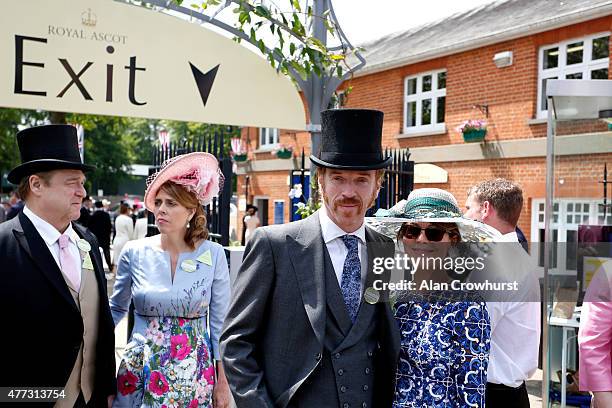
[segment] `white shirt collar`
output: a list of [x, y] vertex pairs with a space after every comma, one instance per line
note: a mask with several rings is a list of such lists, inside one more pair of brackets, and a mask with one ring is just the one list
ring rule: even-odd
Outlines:
[[498, 240], [501, 242], [519, 242], [517, 234], [515, 231], [513, 231], [511, 232], [506, 234], [502, 234], [501, 238]]
[[351, 233], [347, 233], [338, 226], [330, 219], [328, 215], [324, 203], [319, 210], [319, 217], [322, 233], [323, 238], [325, 243], [327, 244], [335, 239], [348, 234], [357, 236], [360, 240], [362, 244], [366, 244], [365, 235], [365, 225], [364, 221], [359, 228], [355, 231]]
[[[30, 210], [26, 205], [23, 209], [24, 216], [27, 216], [48, 246], [54, 245], [62, 234], [53, 226]], [[73, 243], [76, 243], [76, 234], [70, 223], [68, 227], [64, 233], [67, 234]]]

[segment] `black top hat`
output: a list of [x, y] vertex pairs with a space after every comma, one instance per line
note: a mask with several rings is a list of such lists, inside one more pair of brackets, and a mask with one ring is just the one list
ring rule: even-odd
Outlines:
[[311, 154], [310, 159], [316, 166], [347, 170], [372, 170], [385, 168], [391, 163], [392, 157], [384, 158], [381, 144], [383, 119], [383, 112], [375, 110], [361, 109], [334, 109], [321, 112], [322, 129], [320, 151], [317, 156]]
[[86, 171], [95, 169], [95, 167], [83, 164], [79, 153], [77, 132], [75, 127], [71, 125], [60, 125], [56, 124], [34, 127], [22, 130], [16, 135], [22, 163], [10, 171], [7, 177], [9, 182], [17, 184], [26, 176], [39, 172], [61, 169], [74, 169]]

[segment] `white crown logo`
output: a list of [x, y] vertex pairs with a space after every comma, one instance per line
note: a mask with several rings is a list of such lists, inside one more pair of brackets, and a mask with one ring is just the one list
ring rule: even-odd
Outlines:
[[88, 8], [86, 12], [81, 13], [82, 24], [86, 26], [91, 26], [91, 27], [95, 26], [97, 22], [97, 18], [96, 14], [92, 13], [90, 8]]

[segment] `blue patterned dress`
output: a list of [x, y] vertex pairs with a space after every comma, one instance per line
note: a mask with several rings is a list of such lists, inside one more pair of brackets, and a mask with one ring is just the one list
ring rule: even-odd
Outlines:
[[[128, 242], [122, 252], [118, 263], [117, 278], [110, 303], [115, 325], [124, 317], [132, 299], [135, 307], [135, 325], [117, 374], [118, 391], [113, 407], [149, 407], [184, 408], [211, 407], [215, 373], [213, 360], [220, 360], [219, 338], [229, 303], [230, 291], [228, 267], [223, 247], [207, 240], [192, 252], [180, 253], [177, 263], [174, 278], [171, 278], [169, 254], [159, 248], [159, 236]], [[207, 328], [207, 317], [209, 317], [210, 337]]]
[[401, 341], [400, 357], [396, 379], [396, 389], [393, 407], [443, 408], [481, 408], [485, 406], [485, 391], [490, 345], [490, 318], [484, 302], [472, 302], [450, 301], [452, 294], [439, 293], [425, 296], [416, 295], [408, 302], [396, 303], [395, 317], [400, 327]]

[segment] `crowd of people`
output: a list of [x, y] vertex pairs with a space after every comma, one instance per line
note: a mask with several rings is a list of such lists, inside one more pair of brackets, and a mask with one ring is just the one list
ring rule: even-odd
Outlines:
[[[415, 189], [406, 199], [366, 220], [365, 213], [375, 203], [390, 157], [385, 157], [381, 146], [383, 113], [375, 110], [343, 109], [322, 111], [321, 149], [309, 158], [315, 164], [323, 207], [302, 221], [257, 228], [256, 208], [249, 208], [250, 230], [240, 271], [231, 283], [224, 248], [209, 240], [204, 207], [218, 194], [221, 177], [216, 158], [208, 153], [190, 153], [170, 159], [147, 183], [143, 206], [154, 215], [159, 234], [141, 238], [126, 205], [120, 208], [110, 257], [110, 217], [99, 200], [91, 214], [83, 186], [85, 175], [91, 168], [79, 159], [75, 128], [65, 125], [49, 125], [22, 130], [17, 136], [22, 163], [8, 174], [23, 200], [23, 209], [11, 220], [0, 225], [0, 256], [4, 264], [0, 300], [3, 310], [20, 311], [6, 315], [4, 326], [15, 333], [0, 340], [6, 353], [0, 386], [63, 386], [66, 395], [57, 402], [58, 407], [229, 407], [232, 399], [238, 407], [530, 407], [525, 383], [538, 367], [541, 309], [539, 285], [527, 252], [520, 244], [516, 226], [524, 203], [520, 187], [505, 179], [486, 180], [470, 189], [464, 212], [452, 193], [437, 188]], [[375, 281], [393, 282], [395, 270], [372, 273], [373, 260], [402, 253], [417, 258], [452, 257], [464, 243], [485, 243], [487, 279], [503, 280], [507, 271], [526, 289], [493, 301], [478, 294], [439, 289], [395, 291], [375, 289]], [[402, 279], [413, 283], [479, 280], [478, 272], [460, 274], [434, 265], [399, 271]], [[134, 326], [117, 371], [115, 366], [113, 330], [134, 304]], [[100, 247], [117, 275], [109, 301]], [[503, 244], [506, 266], [496, 262], [494, 243]]]

